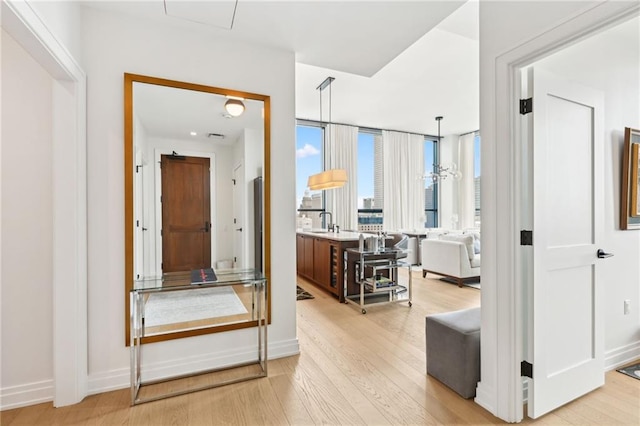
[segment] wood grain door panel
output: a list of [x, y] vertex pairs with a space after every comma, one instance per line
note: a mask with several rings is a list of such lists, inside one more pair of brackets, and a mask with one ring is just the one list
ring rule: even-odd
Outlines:
[[210, 162], [208, 158], [162, 155], [161, 160], [162, 182], [162, 229], [163, 273], [183, 271], [211, 267], [210, 172]]

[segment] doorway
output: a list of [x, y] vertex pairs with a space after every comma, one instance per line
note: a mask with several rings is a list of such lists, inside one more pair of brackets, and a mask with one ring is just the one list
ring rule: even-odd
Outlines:
[[[584, 14], [567, 23], [504, 54], [496, 57], [495, 115], [490, 114], [492, 122], [497, 128], [490, 136], [496, 140], [495, 149], [500, 152], [500, 160], [493, 164], [497, 175], [513, 182], [495, 202], [497, 222], [505, 222], [496, 228], [501, 234], [498, 238], [496, 253], [501, 260], [500, 265], [503, 270], [497, 271], [495, 289], [487, 289], [493, 300], [483, 300], [483, 309], [495, 309], [495, 314], [483, 319], [483, 337], [496, 337], [497, 347], [483, 352], [483, 358], [489, 366], [483, 372], [496, 372], [496, 392], [484, 401], [505, 401], [496, 414], [507, 421], [521, 421], [523, 416], [522, 409], [523, 397], [522, 393], [521, 362], [523, 358], [522, 339], [527, 337], [523, 330], [527, 321], [523, 300], [527, 297], [523, 290], [522, 277], [528, 273], [528, 265], [520, 259], [520, 231], [527, 228], [523, 226], [520, 217], [522, 206], [522, 199], [520, 195], [522, 166], [519, 162], [524, 146], [521, 142], [518, 122], [520, 115], [518, 102], [520, 88], [517, 82], [521, 69], [554, 53], [568, 51], [567, 43], [578, 38], [584, 41], [590, 40], [594, 33], [617, 26], [638, 15], [638, 9], [627, 8], [626, 12], [604, 10], [599, 13]], [[592, 177], [603, 180], [606, 188], [605, 199], [608, 203], [605, 218], [605, 241], [619, 243], [620, 238], [629, 239], [624, 235], [616, 235], [613, 200], [617, 198], [616, 188], [618, 184], [615, 173], [617, 159], [615, 155], [616, 129], [620, 127], [620, 117], [629, 117], [616, 108], [615, 120], [609, 121], [614, 114], [608, 113], [605, 122], [605, 151], [597, 153], [604, 156], [605, 174]], [[608, 75], [617, 78], [611, 68], [619, 64], [603, 63], [591, 57], [590, 63], [609, 67]], [[566, 316], [571, 315], [572, 300], [566, 300]], [[637, 104], [626, 112], [636, 111], [636, 116], [622, 120], [637, 121]], [[612, 286], [607, 292], [622, 285], [618, 279], [615, 284], [608, 280]], [[638, 94], [637, 88], [634, 93], [626, 93], [631, 99]], [[605, 368], [610, 368], [607, 358], [605, 352]], [[502, 359], [499, 364], [487, 359]], [[563, 164], [556, 164], [552, 167], [563, 168]], [[606, 343], [611, 347], [609, 335]], [[515, 312], [508, 306], [516, 306]], [[534, 230], [534, 248], [536, 243]], [[596, 256], [595, 250], [591, 255]]]

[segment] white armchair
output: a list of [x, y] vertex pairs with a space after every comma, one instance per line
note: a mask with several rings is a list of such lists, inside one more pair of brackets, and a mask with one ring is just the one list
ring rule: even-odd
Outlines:
[[428, 272], [455, 279], [461, 288], [465, 278], [480, 277], [480, 253], [475, 254], [474, 243], [474, 236], [470, 234], [465, 235], [445, 235], [440, 237], [440, 239], [425, 239], [421, 241], [421, 259], [424, 278]]

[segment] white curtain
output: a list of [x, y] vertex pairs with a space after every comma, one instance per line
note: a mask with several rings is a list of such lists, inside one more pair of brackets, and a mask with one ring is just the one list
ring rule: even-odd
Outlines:
[[471, 133], [459, 137], [458, 144], [458, 164], [462, 177], [458, 184], [458, 201], [459, 221], [460, 229], [471, 228], [475, 227], [475, 198], [474, 175], [474, 142], [475, 134]]
[[327, 127], [328, 136], [326, 146], [327, 157], [325, 167], [327, 169], [345, 169], [348, 175], [346, 183], [343, 187], [325, 191], [326, 210], [333, 213], [333, 222], [345, 230], [357, 230], [357, 152], [358, 128], [353, 126], [330, 124]]
[[420, 135], [389, 131], [382, 131], [383, 173], [383, 229], [390, 231], [411, 230], [424, 227], [425, 191], [425, 184], [422, 178], [424, 171], [424, 136]]

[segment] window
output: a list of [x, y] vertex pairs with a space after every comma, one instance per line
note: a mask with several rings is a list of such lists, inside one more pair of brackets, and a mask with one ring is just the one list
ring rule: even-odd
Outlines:
[[428, 176], [431, 172], [435, 172], [435, 165], [438, 164], [438, 145], [436, 141], [429, 138], [425, 138], [425, 157], [424, 175], [427, 176], [425, 180], [425, 227], [428, 228], [438, 227], [438, 187]]
[[322, 228], [322, 218], [320, 218], [318, 213], [324, 210], [323, 192], [310, 192], [307, 187], [308, 178], [309, 176], [323, 171], [323, 154], [324, 128], [318, 125], [306, 125], [298, 124], [296, 127], [296, 196], [298, 208], [297, 209], [297, 228], [309, 227], [314, 228]]
[[480, 184], [481, 180], [481, 139], [479, 134], [476, 134], [474, 141], [474, 185], [475, 207], [474, 223], [476, 227], [480, 227], [481, 221], [481, 200], [480, 196], [481, 192]]
[[358, 231], [375, 231], [382, 230], [383, 215], [382, 211], [383, 205], [383, 181], [382, 158], [382, 139], [381, 132], [365, 130], [360, 129], [358, 136], [357, 163], [358, 164], [357, 177], [358, 211]]

